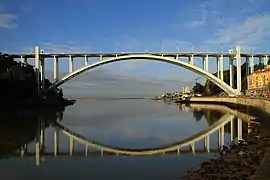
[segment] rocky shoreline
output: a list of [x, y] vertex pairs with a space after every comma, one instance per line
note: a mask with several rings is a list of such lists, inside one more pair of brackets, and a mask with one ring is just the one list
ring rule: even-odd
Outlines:
[[251, 132], [247, 136], [246, 140], [241, 140], [237, 143], [230, 144], [230, 147], [224, 146], [221, 148], [220, 155], [217, 157], [209, 160], [201, 164], [198, 168], [189, 170], [181, 179], [186, 180], [228, 180], [232, 179], [237, 180], [250, 180], [256, 171], [259, 166], [261, 161], [264, 156], [265, 152], [270, 148], [270, 137], [261, 137], [259, 129], [260, 129], [260, 124], [251, 124], [250, 127]]

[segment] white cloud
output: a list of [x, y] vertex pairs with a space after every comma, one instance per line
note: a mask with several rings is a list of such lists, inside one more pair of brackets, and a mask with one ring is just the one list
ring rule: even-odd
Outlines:
[[254, 51], [255, 50], [260, 46], [266, 46], [270, 39], [270, 14], [262, 14], [260, 15], [252, 16], [241, 22], [234, 23], [225, 28], [219, 29], [217, 29], [216, 35], [214, 39], [213, 38], [212, 43], [225, 45], [226, 46], [231, 46], [240, 45], [243, 47], [247, 47], [245, 48], [250, 50], [252, 46]]
[[194, 14], [196, 14], [196, 11], [198, 12], [198, 17], [200, 17], [196, 20], [187, 22], [184, 24], [189, 27], [198, 27], [205, 26], [208, 22], [208, 18], [209, 14], [213, 14], [215, 11], [215, 10], [211, 8], [218, 2], [216, 1], [206, 1], [202, 3], [198, 5], [198, 7]]
[[16, 22], [18, 18], [16, 15], [8, 13], [0, 13], [0, 28], [13, 28], [17, 27], [17, 23]]
[[205, 18], [201, 18], [203, 19], [188, 22], [187, 21], [186, 26], [193, 27], [199, 27], [205, 25], [206, 21], [206, 19]]

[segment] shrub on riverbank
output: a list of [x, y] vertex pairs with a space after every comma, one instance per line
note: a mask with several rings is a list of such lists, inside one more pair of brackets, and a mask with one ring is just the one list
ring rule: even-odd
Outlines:
[[[10, 106], [14, 107], [27, 101], [28, 103], [30, 100], [33, 105], [35, 101], [40, 101], [41, 98], [38, 93], [38, 84], [36, 72], [33, 66], [23, 63], [17, 62], [11, 57], [7, 55], [0, 54], [0, 103], [2, 107], [6, 106]], [[62, 100], [61, 95], [60, 97], [57, 89], [56, 91], [52, 91], [48, 94], [46, 94], [46, 99]], [[46, 88], [52, 84], [47, 78], [46, 78], [45, 83]]]

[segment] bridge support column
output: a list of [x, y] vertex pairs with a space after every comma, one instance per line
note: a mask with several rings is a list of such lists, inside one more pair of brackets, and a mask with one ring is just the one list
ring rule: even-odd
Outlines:
[[88, 145], [85, 145], [85, 156], [87, 156], [88, 155], [89, 147]]
[[222, 147], [225, 143], [225, 137], [224, 128], [224, 124], [221, 128], [221, 145]]
[[72, 156], [74, 149], [74, 140], [71, 136], [70, 138], [70, 156]]
[[27, 63], [27, 58], [22, 56], [21, 57], [21, 63], [25, 63], [23, 64]]
[[189, 63], [192, 65], [194, 65], [194, 55], [191, 55], [189, 58]]
[[254, 55], [252, 55], [250, 59], [249, 65], [250, 67], [250, 73], [251, 75], [254, 71]]
[[70, 54], [69, 59], [69, 73], [72, 73], [74, 69], [74, 66], [73, 68], [74, 64], [73, 58]]
[[249, 57], [246, 57], [246, 75], [247, 77], [250, 73], [250, 71], [249, 67], [250, 61]]
[[21, 157], [23, 157], [25, 153], [26, 151], [27, 153], [27, 144], [26, 144], [22, 146], [21, 149]]
[[265, 55], [264, 60], [264, 64], [265, 66], [268, 65], [268, 57], [269, 56]]
[[54, 155], [56, 156], [58, 154], [59, 150], [59, 129], [57, 128], [55, 128], [54, 135]]
[[260, 55], [259, 59], [259, 63], [262, 63], [262, 57]]
[[54, 56], [54, 81], [57, 81], [59, 78], [59, 60], [57, 56]]
[[195, 144], [193, 143], [192, 142], [191, 147], [192, 153], [195, 154]]
[[40, 65], [41, 65], [40, 69], [41, 79], [41, 88], [42, 90], [45, 89], [45, 60], [46, 59], [42, 58], [39, 60], [41, 61]]
[[209, 58], [207, 54], [204, 58], [203, 62], [205, 63], [203, 63], [204, 69], [204, 70], [208, 72], [209, 70], [208, 71], [209, 67]]
[[233, 89], [234, 87], [234, 63], [233, 65], [234, 59], [232, 58], [233, 59], [229, 58], [229, 63], [230, 77], [230, 85]]
[[217, 77], [220, 78], [220, 62], [218, 57], [216, 58], [217, 70]]
[[35, 49], [35, 64], [36, 76], [38, 87], [38, 93], [40, 90], [40, 62], [39, 64], [40, 56], [40, 50], [39, 46], [36, 46]]
[[218, 131], [218, 146], [221, 147], [221, 128], [219, 128]]
[[223, 67], [224, 63], [223, 59], [223, 55], [222, 54], [219, 58], [220, 70], [220, 78], [223, 82], [224, 78], [224, 74], [223, 70], [224, 68]]
[[[36, 164], [38, 167], [40, 164], [40, 133], [38, 133], [36, 139], [35, 150]], [[40, 124], [38, 128], [40, 129]]]
[[230, 137], [232, 143], [234, 140], [234, 118], [231, 118], [230, 124], [230, 128], [231, 136]]
[[209, 69], [209, 59], [208, 55], [206, 55], [205, 60], [205, 71], [207, 71], [208, 73]]
[[238, 140], [242, 140], [242, 119], [238, 118]]
[[86, 54], [84, 57], [84, 63], [86, 67], [88, 64], [88, 58]]
[[208, 55], [207, 55], [203, 57], [203, 70], [207, 71], [208, 73]]
[[40, 128], [41, 126], [40, 133], [40, 142], [41, 150], [42, 152], [45, 148], [45, 124], [44, 123], [46, 122], [40, 121]]
[[209, 135], [205, 137], [205, 148], [209, 154], [210, 150], [210, 139]]
[[242, 79], [241, 71], [241, 67], [242, 63], [241, 58], [241, 48], [242, 47], [238, 46], [236, 48], [236, 56], [237, 66], [236, 64], [237, 68], [236, 66], [237, 70], [237, 91], [240, 93], [242, 89], [242, 81], [241, 77]]

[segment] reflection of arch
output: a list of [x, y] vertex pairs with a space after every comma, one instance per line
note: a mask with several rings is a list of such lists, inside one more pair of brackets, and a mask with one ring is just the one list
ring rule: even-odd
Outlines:
[[214, 110], [219, 111], [225, 113], [229, 113], [245, 121], [251, 121], [249, 120], [256, 118], [252, 116], [251, 116], [248, 114], [246, 114], [237, 110], [229, 108], [229, 107], [222, 105], [203, 104], [196, 104], [190, 103], [190, 108], [193, 109], [197, 109], [204, 110], [202, 109], [209, 110]]
[[179, 152], [180, 148], [187, 147], [191, 147], [193, 152], [195, 152], [195, 143], [204, 139], [206, 142], [207, 150], [210, 151], [210, 135], [214, 133], [216, 131], [223, 127], [228, 123], [234, 118], [234, 116], [229, 114], [226, 114], [222, 117], [215, 123], [210, 127], [209, 128], [194, 135], [193, 136], [179, 142], [175, 143], [165, 146], [156, 148], [138, 149], [127, 149], [114, 147], [100, 143], [96, 141], [89, 140], [86, 138], [72, 131], [58, 123], [57, 122], [56, 127], [62, 130], [64, 134], [77, 141], [84, 144], [89, 147], [93, 147], [102, 151], [108, 152], [111, 153], [127, 155], [149, 155], [160, 154], [168, 152], [176, 151]]
[[130, 55], [124, 55], [116, 57], [111, 58], [88, 65], [77, 70], [65, 76], [61, 79], [57, 81], [51, 86], [46, 90], [48, 90], [56, 88], [64, 83], [77, 76], [91, 69], [107, 64], [114, 62], [121, 61], [130, 60], [134, 59], [135, 60], [152, 60], [164, 62], [182, 67], [200, 75], [213, 82], [222, 89], [226, 92], [231, 95], [237, 95], [237, 90], [234, 89], [227, 84], [223, 81], [212, 74], [200, 68], [189, 63], [184, 62], [170, 57], [164, 57], [156, 55], [148, 54], [132, 54]]

